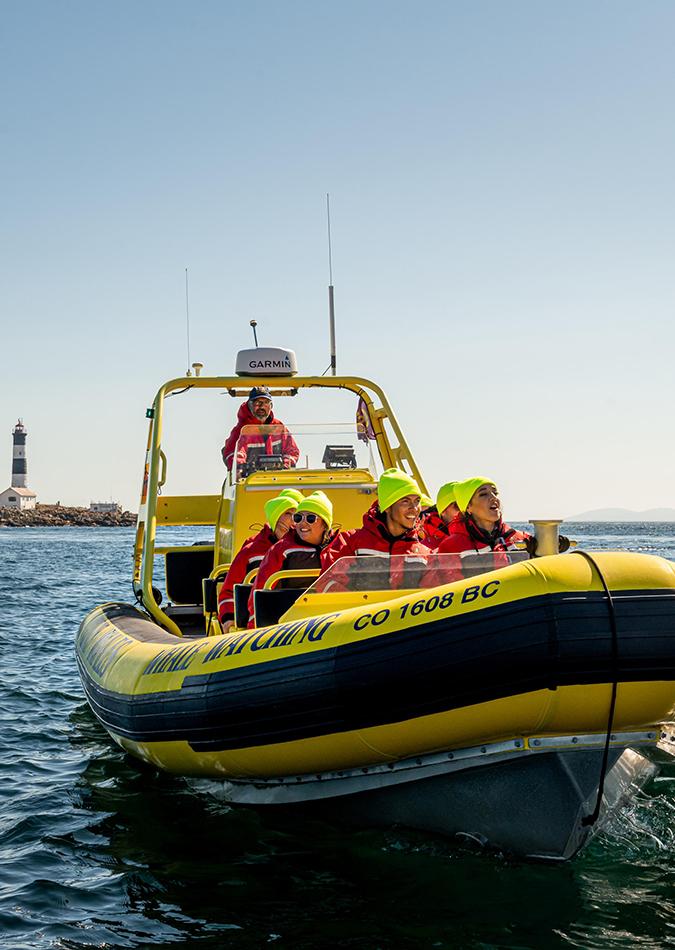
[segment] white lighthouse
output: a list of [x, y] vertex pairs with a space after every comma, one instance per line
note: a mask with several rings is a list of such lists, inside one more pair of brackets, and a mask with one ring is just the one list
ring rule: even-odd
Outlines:
[[13, 450], [11, 480], [11, 487], [0, 493], [0, 507], [13, 507], [22, 510], [34, 508], [36, 504], [36, 493], [28, 489], [26, 446], [27, 433], [23, 423], [20, 418], [12, 431], [13, 439]]

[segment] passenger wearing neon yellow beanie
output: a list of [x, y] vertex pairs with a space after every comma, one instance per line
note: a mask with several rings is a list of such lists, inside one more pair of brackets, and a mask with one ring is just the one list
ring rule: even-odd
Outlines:
[[232, 562], [221, 587], [218, 599], [218, 616], [223, 632], [228, 632], [234, 621], [234, 585], [244, 583], [246, 577], [253, 569], [258, 569], [269, 549], [287, 534], [292, 526], [292, 515], [304, 497], [302, 493], [293, 489], [284, 489], [279, 495], [267, 501], [264, 506], [267, 522], [258, 533], [248, 538], [242, 545]]
[[402, 470], [395, 468], [390, 468], [382, 473], [379, 479], [377, 488], [379, 513], [383, 518], [388, 533], [394, 538], [400, 537], [407, 532], [415, 529], [420, 515], [422, 492], [415, 479], [410, 475]]
[[457, 481], [452, 481], [442, 485], [438, 492], [436, 506], [439, 515], [446, 524], [451, 522], [459, 513], [459, 508], [456, 498], [456, 491]]
[[378, 501], [365, 512], [361, 528], [343, 533], [328, 553], [332, 561], [344, 557], [363, 557], [395, 558], [383, 567], [384, 577], [378, 579], [378, 583], [396, 589], [419, 587], [423, 576], [427, 570], [426, 557], [432, 552], [420, 539], [420, 512], [421, 490], [413, 477], [399, 469], [388, 469], [381, 476], [378, 483]]
[[[478, 517], [485, 518], [490, 522], [496, 520], [488, 514], [489, 510], [495, 511], [498, 509], [501, 516], [501, 508], [498, 491], [494, 482], [488, 478], [477, 476], [455, 484], [455, 498], [459, 509], [462, 513], [466, 512], [472, 500], [478, 489], [484, 486], [492, 489], [492, 501]], [[487, 491], [483, 491], [480, 496], [485, 498], [489, 497]]]
[[527, 542], [530, 549], [532, 539], [530, 535], [512, 528], [503, 522], [500, 496], [495, 483], [489, 478], [476, 476], [458, 483], [454, 487], [455, 499], [461, 515], [452, 522], [448, 538], [437, 547], [437, 553], [459, 553], [473, 551], [480, 553], [511, 550], [516, 548], [518, 542]]
[[379, 479], [377, 489], [379, 509], [383, 512], [398, 500], [407, 495], [415, 495], [420, 501], [422, 493], [416, 481], [412, 476], [400, 469], [391, 468], [384, 471]]
[[[323, 491], [315, 491], [301, 500], [292, 516], [292, 529], [277, 543], [270, 548], [260, 566], [249, 600], [250, 627], [256, 626], [253, 614], [254, 602], [254, 591], [263, 588], [268, 578], [281, 570], [322, 570], [329, 565], [328, 553], [331, 546], [337, 539], [337, 533], [332, 530], [333, 508], [331, 501]], [[286, 578], [282, 583], [285, 588], [307, 588], [311, 583], [311, 577]]]
[[423, 535], [422, 539], [432, 550], [437, 548], [448, 537], [450, 526], [459, 513], [459, 509], [456, 502], [455, 493], [456, 481], [452, 481], [445, 484], [439, 489], [435, 506], [431, 506], [422, 512], [422, 529]]
[[[266, 517], [272, 531], [275, 532], [280, 519], [283, 519], [284, 529], [278, 536], [277, 541], [281, 538], [291, 526], [292, 520], [292, 514], [304, 498], [301, 492], [291, 489], [285, 489], [277, 496], [267, 501], [264, 506]], [[282, 517], [288, 515], [286, 519]]]
[[[330, 532], [333, 520], [333, 504], [323, 491], [318, 490], [303, 498], [293, 516], [295, 529], [301, 539], [313, 544], [319, 544], [325, 532]], [[306, 516], [315, 515], [311, 519]]]

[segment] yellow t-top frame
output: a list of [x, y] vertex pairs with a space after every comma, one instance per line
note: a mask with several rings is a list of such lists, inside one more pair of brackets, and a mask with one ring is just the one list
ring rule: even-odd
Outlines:
[[[362, 399], [366, 406], [383, 468], [399, 467], [408, 469], [425, 493], [427, 488], [384, 392], [373, 382], [364, 378], [344, 376], [218, 376], [177, 377], [162, 385], [155, 396], [152, 406], [134, 549], [133, 585], [138, 599], [159, 624], [178, 636], [182, 635], [178, 625], [161, 609], [153, 591], [153, 571], [157, 525], [216, 525], [214, 567], [226, 557], [231, 560], [244, 539], [236, 511], [240, 483], [236, 485], [234, 502], [221, 491], [219, 495], [165, 496], [158, 494], [166, 476], [166, 458], [162, 450], [164, 403], [167, 396], [184, 389], [227, 389], [232, 395], [245, 397], [252, 387], [267, 386], [274, 395], [290, 395], [301, 388], [346, 389]], [[303, 471], [303, 477], [294, 479], [292, 470], [284, 470], [284, 485], [297, 483], [299, 487], [312, 490], [312, 482], [325, 477], [325, 473]], [[269, 498], [281, 487], [281, 478], [263, 478], [264, 473], [256, 473], [244, 481], [269, 482]], [[393, 445], [385, 424], [389, 426], [397, 443]], [[345, 471], [345, 481], [356, 474]], [[228, 535], [228, 541], [223, 544], [223, 535]]]

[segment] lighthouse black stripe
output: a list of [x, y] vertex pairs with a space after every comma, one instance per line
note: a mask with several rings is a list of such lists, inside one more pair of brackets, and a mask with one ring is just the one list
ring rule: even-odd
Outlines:
[[[602, 592], [582, 592], [539, 596], [433, 621], [423, 625], [340, 646], [209, 674], [186, 676], [181, 690], [133, 696], [117, 694], [99, 687], [80, 666], [87, 696], [97, 716], [113, 732], [137, 741], [186, 740], [195, 750], [216, 751], [283, 742], [371, 727], [558, 686], [608, 683], [614, 675], [606, 598]], [[675, 592], [653, 591], [614, 591], [619, 639], [619, 682], [675, 681]]]
[[21, 474], [19, 475], [27, 474], [27, 459], [14, 458], [12, 464], [12, 474]]

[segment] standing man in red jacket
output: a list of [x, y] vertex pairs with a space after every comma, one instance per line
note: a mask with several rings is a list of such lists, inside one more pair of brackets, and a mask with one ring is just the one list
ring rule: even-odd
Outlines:
[[[239, 408], [237, 422], [230, 433], [222, 450], [223, 461], [230, 472], [235, 461], [238, 467], [246, 463], [249, 448], [254, 447], [259, 448], [262, 454], [282, 455], [284, 468], [294, 467], [299, 457], [299, 448], [285, 425], [274, 415], [271, 393], [267, 387], [254, 387], [250, 392], [248, 398]], [[257, 431], [252, 431], [242, 434], [242, 429], [246, 426], [256, 427]], [[276, 428], [271, 432], [266, 432], [262, 427], [272, 426]]]

